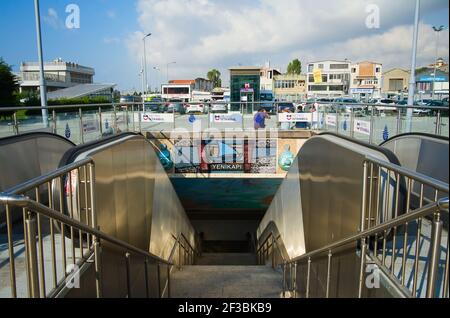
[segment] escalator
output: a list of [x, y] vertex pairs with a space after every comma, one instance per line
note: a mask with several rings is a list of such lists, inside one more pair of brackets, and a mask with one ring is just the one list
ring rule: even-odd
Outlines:
[[[84, 204], [93, 198], [81, 188], [89, 183], [85, 171], [63, 176], [64, 190], [63, 202], [59, 194], [62, 189], [56, 181], [52, 186], [53, 192], [48, 203], [55, 207], [64, 205], [66, 215], [89, 224], [82, 212], [95, 210], [96, 218], [95, 223], [102, 233], [177, 265], [167, 268], [167, 282], [172, 275], [172, 285], [159, 286], [157, 291], [172, 289], [172, 297], [280, 297], [284, 288], [282, 279], [306, 268], [290, 269], [290, 275], [286, 275], [284, 263], [361, 232], [361, 212], [368, 194], [364, 191], [369, 179], [387, 191], [376, 198], [376, 204], [382, 207], [384, 213], [368, 218], [369, 222], [384, 223], [401, 216], [411, 202], [405, 177], [380, 167], [378, 176], [367, 175], [367, 157], [397, 166], [405, 164], [403, 153], [398, 146], [391, 148], [388, 142], [380, 147], [329, 133], [310, 138], [303, 146], [284, 180], [220, 180], [224, 191], [204, 184], [212, 181], [205, 179], [170, 179], [159, 160], [156, 147], [139, 134], [124, 133], [79, 146], [50, 134], [33, 135], [39, 141], [33, 141], [36, 153], [44, 153], [51, 158], [39, 160], [49, 164], [45, 168], [37, 164], [31, 174], [25, 174], [19, 179], [1, 178], [2, 191], [36, 176], [91, 158], [95, 167], [95, 191], [94, 207]], [[327, 257], [322, 258], [310, 269], [317, 279], [313, 282], [310, 296], [323, 297], [328, 286], [332, 284], [331, 297], [355, 297], [355, 288], [346, 287], [346, 282], [360, 279], [361, 245], [353, 243], [333, 255], [331, 281], [325, 282]], [[113, 244], [102, 242], [102, 265], [103, 297], [129, 297], [131, 287], [134, 297], [145, 297], [144, 277], [148, 274], [135, 264], [124, 262], [124, 253]], [[230, 188], [224, 185], [234, 182], [234, 191], [244, 188], [270, 188], [269, 193], [262, 193], [260, 202], [266, 204], [242, 209], [230, 209], [232, 201], [223, 201]], [[59, 297], [93, 297], [95, 288], [92, 281], [96, 274], [93, 266], [87, 262], [83, 276], [84, 288], [59, 290]], [[189, 191], [201, 185], [209, 202], [207, 206], [199, 206]], [[380, 290], [367, 292], [366, 297], [395, 296], [387, 280]], [[16, 145], [10, 149], [24, 153], [29, 145], [19, 143], [28, 141], [26, 136], [8, 143], [0, 139], [0, 145]], [[0, 151], [0, 163], [5, 169], [26, 171], [26, 164], [17, 165], [10, 161], [6, 167], [4, 154], [13, 150]], [[294, 290], [301, 292], [307, 279], [299, 274]], [[188, 245], [197, 250], [191, 263], [190, 256], [181, 252]], [[392, 240], [399, 232], [385, 231], [383, 239]], [[159, 282], [160, 268], [153, 264], [152, 268]], [[52, 154], [48, 150], [49, 144], [55, 150]], [[184, 238], [184, 242], [179, 241], [180, 233]], [[371, 165], [372, 171], [379, 166]], [[69, 231], [64, 234], [70, 239]]]

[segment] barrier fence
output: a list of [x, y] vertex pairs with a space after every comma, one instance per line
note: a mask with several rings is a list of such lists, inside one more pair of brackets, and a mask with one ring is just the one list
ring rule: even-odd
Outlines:
[[[255, 115], [259, 109], [265, 109], [267, 113], [262, 126], [258, 129], [277, 129], [281, 131], [298, 130], [312, 130], [333, 132], [377, 144], [393, 136], [410, 131], [445, 136], [449, 136], [449, 122], [448, 107], [430, 107], [364, 104], [325, 103], [252, 102], [230, 103], [218, 102], [198, 103], [178, 103], [133, 103], [49, 106], [49, 126], [45, 128], [40, 112], [42, 107], [0, 107], [0, 138], [35, 131], [46, 131], [62, 135], [77, 144], [82, 144], [109, 135], [125, 131], [142, 132], [168, 132], [178, 129], [191, 131], [220, 130], [255, 130]], [[412, 116], [407, 116], [408, 110], [412, 110]]]

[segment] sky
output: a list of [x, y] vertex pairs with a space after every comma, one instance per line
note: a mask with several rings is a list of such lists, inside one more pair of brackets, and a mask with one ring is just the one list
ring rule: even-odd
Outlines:
[[[151, 32], [152, 36], [147, 39], [147, 56], [148, 82], [151, 87], [156, 87], [167, 78], [167, 63], [176, 62], [169, 67], [169, 79], [191, 79], [204, 76], [213, 68], [220, 69], [225, 86], [229, 81], [228, 67], [240, 65], [262, 66], [267, 62], [284, 73], [291, 59], [298, 58], [302, 61], [304, 72], [308, 62], [326, 59], [348, 59], [354, 62], [369, 60], [382, 63], [385, 70], [395, 67], [410, 69], [415, 0], [189, 0], [40, 0], [44, 57], [47, 62], [57, 58], [96, 68], [95, 82], [116, 83], [119, 89], [125, 91], [140, 91], [143, 50], [143, 35]], [[21, 61], [37, 61], [37, 51], [33, 0], [1, 0], [0, 5], [0, 56], [18, 72]], [[432, 25], [449, 25], [449, 0], [422, 0], [418, 55], [418, 66], [432, 64], [435, 58], [437, 38]], [[67, 28], [66, 20], [70, 13], [65, 13], [69, 4], [76, 4], [80, 10], [80, 27], [73, 29]], [[438, 55], [449, 61], [449, 29], [441, 32]], [[379, 24], [373, 22], [369, 28], [366, 21], [376, 22], [377, 12]]]

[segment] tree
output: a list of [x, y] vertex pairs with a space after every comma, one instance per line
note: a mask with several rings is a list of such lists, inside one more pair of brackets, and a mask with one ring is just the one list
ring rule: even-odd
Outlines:
[[16, 98], [16, 94], [19, 88], [19, 84], [17, 78], [12, 72], [11, 66], [7, 64], [1, 57], [0, 59], [0, 107], [11, 106], [15, 106], [17, 101]]
[[222, 86], [222, 82], [220, 76], [221, 78], [221, 74], [217, 69], [213, 69], [207, 73], [207, 77], [211, 82], [212, 80], [214, 88], [220, 87]]
[[295, 59], [291, 62], [290, 62], [287, 68], [287, 73], [291, 75], [300, 75], [302, 70], [302, 64], [299, 59]]

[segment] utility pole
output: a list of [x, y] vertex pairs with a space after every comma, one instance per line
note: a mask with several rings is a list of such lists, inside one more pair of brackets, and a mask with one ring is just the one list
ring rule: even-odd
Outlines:
[[153, 33], [148, 33], [143, 39], [144, 56], [143, 63], [144, 79], [146, 92], [148, 92], [148, 81], [147, 68], [146, 51], [146, 38], [151, 36], [152, 34]]
[[[418, 34], [419, 30], [420, 10], [420, 0], [416, 0], [415, 11], [414, 29], [413, 40], [411, 67], [408, 97], [408, 106], [412, 107], [414, 104], [415, 91], [416, 85], [415, 74], [416, 64], [417, 50]], [[407, 132], [411, 132], [412, 128], [413, 109], [408, 107], [407, 112], [407, 124], [406, 126]]]
[[45, 76], [44, 67], [43, 54], [42, 43], [41, 28], [40, 15], [40, 11], [39, 0], [34, 0], [35, 8], [36, 30], [37, 37], [38, 55], [39, 60], [40, 82], [40, 93], [42, 112], [42, 119], [44, 127], [46, 128], [49, 126], [48, 121], [47, 96], [47, 92]]

